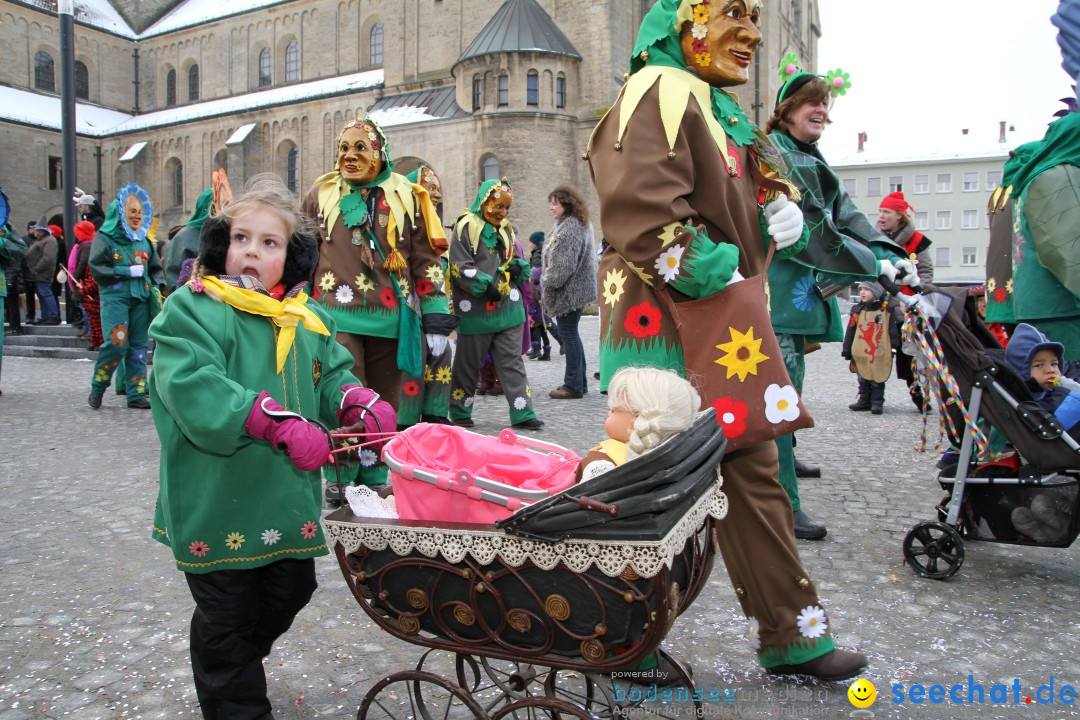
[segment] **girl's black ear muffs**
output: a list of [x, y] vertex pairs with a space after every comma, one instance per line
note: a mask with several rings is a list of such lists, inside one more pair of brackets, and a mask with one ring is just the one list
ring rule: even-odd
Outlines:
[[207, 273], [214, 275], [225, 274], [225, 263], [230, 242], [230, 222], [223, 216], [212, 216], [205, 221], [201, 230], [199, 242], [199, 258]]
[[282, 280], [285, 287], [290, 289], [300, 283], [311, 280], [319, 259], [319, 237], [314, 231], [298, 230], [292, 237], [289, 244]]

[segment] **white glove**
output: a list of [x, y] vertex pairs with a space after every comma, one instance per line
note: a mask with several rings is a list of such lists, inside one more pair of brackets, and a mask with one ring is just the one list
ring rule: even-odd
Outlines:
[[130, 276], [134, 278], [138, 278], [143, 277], [145, 273], [145, 267], [141, 264], [130, 265], [129, 268]]
[[899, 279], [896, 282], [900, 285], [905, 285], [911, 287], [918, 287], [920, 283], [915, 266], [909, 259], [900, 259], [895, 264], [895, 268]]
[[880, 266], [878, 276], [884, 276], [891, 282], [895, 282], [895, 279], [899, 271], [893, 263], [887, 259], [882, 259], [878, 262]]
[[735, 268], [731, 277], [727, 284], [729, 286], [737, 282], [741, 281], [745, 279], [738, 270], [739, 269]]
[[437, 334], [427, 333], [425, 337], [428, 347], [432, 356], [439, 356], [444, 352], [448, 344], [448, 340], [447, 336]]
[[768, 233], [773, 238], [777, 249], [783, 249], [797, 242], [801, 236], [803, 229], [803, 214], [797, 204], [790, 202], [786, 196], [782, 195], [764, 208], [764, 216], [767, 222]]

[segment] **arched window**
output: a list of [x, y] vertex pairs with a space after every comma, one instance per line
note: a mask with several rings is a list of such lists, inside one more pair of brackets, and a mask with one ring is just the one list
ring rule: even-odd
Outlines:
[[527, 106], [539, 106], [539, 77], [538, 72], [534, 70], [529, 70], [527, 77]]
[[566, 107], [566, 77], [560, 74], [556, 79], [555, 84], [555, 93], [556, 107], [561, 109]]
[[177, 161], [172, 170], [172, 199], [174, 207], [183, 207], [183, 170], [182, 163]]
[[264, 48], [259, 54], [258, 79], [258, 88], [269, 87], [272, 83], [272, 56], [269, 48]]
[[499, 75], [498, 80], [497, 105], [500, 107], [508, 106], [509, 102], [508, 83], [508, 75]]
[[34, 84], [36, 89], [51, 92], [55, 91], [55, 86], [54, 63], [52, 56], [47, 52], [42, 50], [35, 53], [34, 76]]
[[170, 69], [167, 73], [166, 78], [166, 106], [171, 107], [177, 105], [177, 83], [176, 72], [174, 69]]
[[298, 43], [292, 40], [287, 46], [285, 52], [285, 82], [293, 82], [299, 80], [300, 76], [300, 60]]
[[379, 22], [371, 27], [369, 38], [369, 66], [377, 66], [383, 64], [384, 39], [384, 28], [383, 23]]
[[297, 193], [299, 184], [298, 167], [299, 153], [298, 148], [294, 146], [288, 150], [286, 168], [286, 184], [290, 192]]
[[75, 94], [77, 99], [89, 100], [89, 81], [88, 70], [85, 64], [80, 61], [75, 61], [74, 65], [75, 79]]
[[483, 162], [483, 167], [482, 176], [484, 181], [492, 179], [498, 179], [500, 176], [499, 162], [495, 156], [488, 156]]
[[472, 85], [472, 107], [473, 111], [477, 111], [481, 110], [483, 102], [483, 78], [478, 74], [473, 76]]
[[197, 64], [193, 64], [189, 69], [188, 74], [188, 98], [189, 102], [194, 102], [199, 100], [199, 67]]

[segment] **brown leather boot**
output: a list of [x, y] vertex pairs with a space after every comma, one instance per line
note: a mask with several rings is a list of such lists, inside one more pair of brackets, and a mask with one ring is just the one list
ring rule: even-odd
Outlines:
[[857, 676], [868, 666], [868, 660], [865, 655], [855, 652], [835, 649], [830, 652], [814, 659], [797, 665], [784, 665], [767, 668], [767, 672], [776, 675], [808, 675], [823, 681], [841, 681]]

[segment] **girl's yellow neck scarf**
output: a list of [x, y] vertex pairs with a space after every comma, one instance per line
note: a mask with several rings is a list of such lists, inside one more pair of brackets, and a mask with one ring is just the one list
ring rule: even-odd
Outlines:
[[306, 305], [309, 296], [301, 291], [295, 296], [279, 301], [261, 293], [227, 284], [213, 276], [204, 276], [200, 281], [207, 293], [241, 311], [270, 318], [278, 329], [276, 345], [276, 372], [281, 374], [288, 354], [294, 343], [297, 325], [302, 324], [306, 329], [329, 337], [329, 331], [318, 317]]

